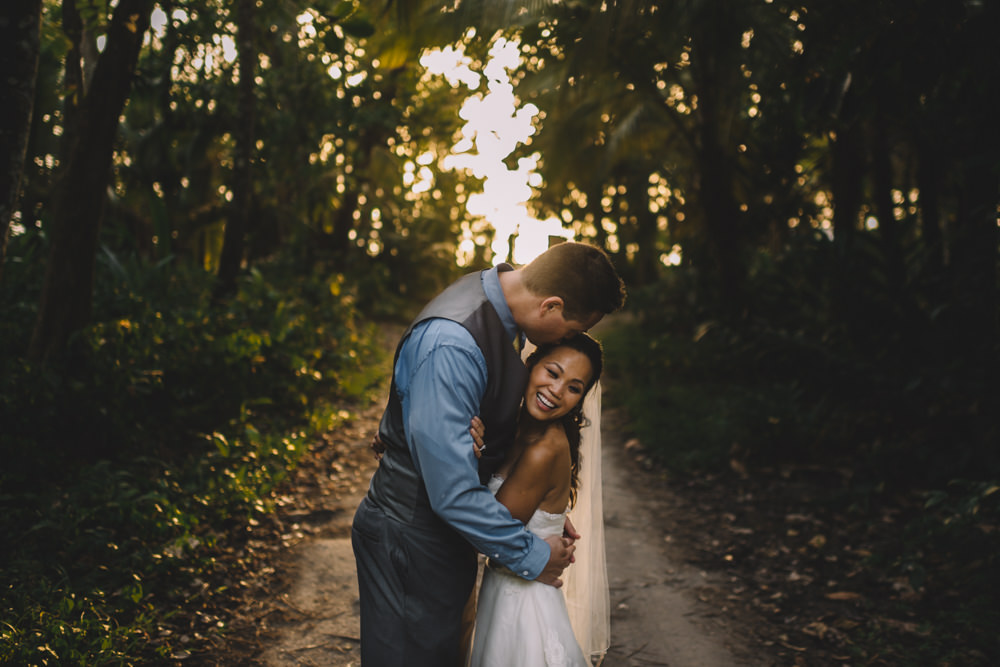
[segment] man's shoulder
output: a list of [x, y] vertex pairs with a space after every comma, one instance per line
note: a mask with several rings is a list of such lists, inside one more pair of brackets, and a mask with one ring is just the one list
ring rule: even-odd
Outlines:
[[472, 350], [479, 349], [471, 332], [459, 323], [446, 318], [432, 317], [415, 325], [404, 345], [417, 349], [427, 351], [439, 347], [449, 346]]
[[444, 339], [454, 339], [459, 340], [472, 339], [471, 333], [460, 323], [454, 320], [443, 317], [432, 317], [418, 323], [414, 326], [413, 333], [422, 333], [422, 335], [438, 337]]
[[434, 367], [453, 379], [456, 372], [468, 380], [481, 377], [484, 382], [488, 372], [485, 358], [470, 332], [456, 322], [440, 318], [435, 318], [423, 321], [413, 329], [401, 347], [397, 367], [397, 379], [409, 377], [430, 360], [436, 360]]

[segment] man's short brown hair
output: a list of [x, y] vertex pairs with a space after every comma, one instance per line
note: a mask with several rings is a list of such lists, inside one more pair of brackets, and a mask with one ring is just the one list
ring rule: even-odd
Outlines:
[[604, 251], [588, 244], [573, 242], [566, 242], [552, 246], [521, 269], [525, 286], [533, 295], [545, 298], [552, 296], [559, 296], [564, 301], [563, 314], [564, 319], [582, 321], [596, 313], [607, 314], [618, 310], [623, 306], [625, 299], [625, 287]]

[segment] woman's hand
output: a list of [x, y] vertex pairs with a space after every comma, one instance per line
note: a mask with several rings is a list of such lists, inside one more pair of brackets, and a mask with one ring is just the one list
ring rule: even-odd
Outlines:
[[564, 523], [564, 530], [563, 537], [569, 539], [572, 543], [580, 539], [581, 535], [576, 531], [575, 527], [569, 517], [567, 516]]
[[385, 444], [380, 439], [378, 432], [376, 431], [372, 438], [370, 445], [376, 460], [380, 460], [386, 449]]
[[478, 416], [473, 416], [470, 422], [470, 427], [469, 431], [473, 438], [474, 442], [474, 452], [477, 459], [481, 458], [483, 452], [485, 448], [484, 436], [485, 434], [485, 426]]

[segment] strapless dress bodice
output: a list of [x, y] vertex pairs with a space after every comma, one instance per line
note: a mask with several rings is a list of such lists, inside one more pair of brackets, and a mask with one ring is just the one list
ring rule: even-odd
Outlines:
[[[537, 509], [526, 525], [527, 530], [544, 539], [551, 536], [558, 536], [563, 534], [566, 515], [566, 511], [559, 513], [552, 513]], [[502, 476], [494, 474], [488, 482], [488, 488], [495, 496], [505, 480]]]

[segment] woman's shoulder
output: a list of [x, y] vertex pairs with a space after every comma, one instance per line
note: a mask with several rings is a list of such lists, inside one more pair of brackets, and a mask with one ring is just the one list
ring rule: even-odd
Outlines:
[[547, 425], [546, 429], [542, 433], [528, 448], [536, 457], [552, 458], [556, 458], [569, 453], [569, 441], [564, 428], [560, 422], [554, 422]]

